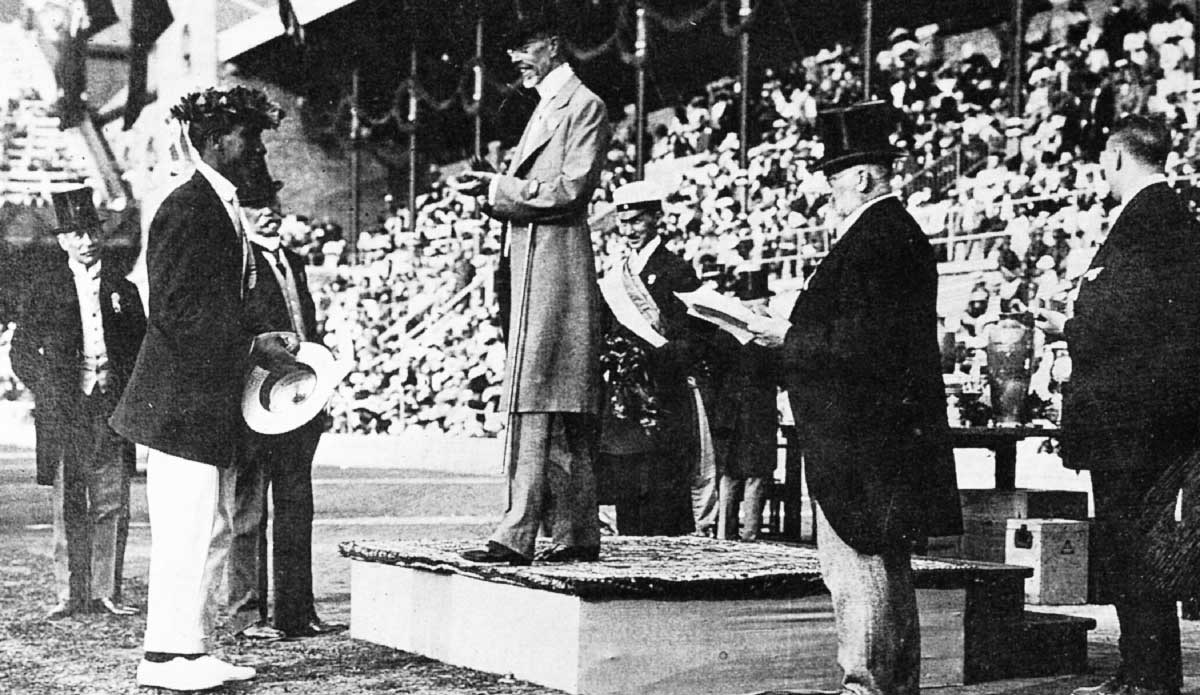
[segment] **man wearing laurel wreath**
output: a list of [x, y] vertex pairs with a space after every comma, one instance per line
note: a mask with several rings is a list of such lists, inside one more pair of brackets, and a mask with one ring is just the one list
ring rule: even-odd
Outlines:
[[273, 371], [294, 366], [299, 336], [276, 334], [260, 340], [244, 327], [244, 298], [254, 271], [247, 231], [250, 225], [236, 193], [238, 184], [263, 166], [266, 150], [261, 138], [262, 130], [276, 127], [284, 114], [259, 91], [242, 87], [188, 94], [170, 113], [187, 124], [187, 135], [199, 156], [194, 174], [166, 197], [150, 225], [146, 251], [149, 291], [148, 329], [126, 390], [110, 421], [114, 431], [148, 447], [147, 498], [152, 532], [144, 654], [136, 672], [138, 685], [178, 690], [204, 690], [255, 677], [255, 669], [237, 666], [207, 654], [206, 602], [215, 573], [206, 571], [216, 515], [221, 512], [219, 471], [232, 465], [242, 429], [240, 408], [244, 374], [252, 361]]

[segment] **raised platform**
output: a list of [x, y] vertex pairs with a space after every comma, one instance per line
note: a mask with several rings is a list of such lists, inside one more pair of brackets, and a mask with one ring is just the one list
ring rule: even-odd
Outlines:
[[[815, 551], [806, 547], [728, 542], [697, 538], [605, 538], [601, 562], [512, 567], [469, 563], [456, 554], [479, 541], [406, 542], [352, 541], [341, 544], [341, 553], [352, 560], [351, 636], [471, 668], [506, 674], [573, 693], [728, 694], [794, 688], [836, 689], [840, 678], [831, 604], [820, 577]], [[929, 687], [1003, 677], [1022, 661], [993, 653], [1010, 638], [1041, 642], [1030, 635], [1038, 626], [1023, 619], [1023, 583], [1030, 569], [966, 561], [917, 558], [913, 562], [922, 630], [922, 686]], [[1070, 618], [1054, 622], [1054, 635], [1064, 643], [1039, 657], [1039, 663], [1057, 674], [1085, 667], [1087, 624]], [[1055, 649], [1066, 656], [1055, 661]]]

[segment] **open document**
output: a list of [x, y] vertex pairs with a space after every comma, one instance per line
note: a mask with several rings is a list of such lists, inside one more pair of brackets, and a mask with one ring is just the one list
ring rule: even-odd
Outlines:
[[720, 294], [709, 287], [702, 287], [694, 291], [674, 294], [688, 307], [689, 314], [709, 322], [729, 333], [744, 345], [751, 341], [755, 335], [746, 330], [749, 324], [757, 315], [735, 298]]

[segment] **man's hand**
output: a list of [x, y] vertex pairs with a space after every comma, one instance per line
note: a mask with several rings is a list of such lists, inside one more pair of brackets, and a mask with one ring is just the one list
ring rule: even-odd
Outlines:
[[492, 179], [497, 175], [493, 172], [479, 171], [465, 171], [456, 176], [449, 179], [448, 183], [451, 188], [464, 195], [481, 196], [487, 195]]
[[251, 350], [251, 359], [254, 364], [274, 373], [285, 370], [295, 365], [296, 361], [294, 356], [300, 347], [301, 339], [297, 333], [286, 331], [276, 331], [260, 334], [254, 338]]
[[784, 344], [787, 332], [791, 327], [791, 323], [786, 319], [773, 316], [752, 318], [747, 324], [747, 330], [755, 335], [753, 342], [768, 348], [779, 348]]
[[1046, 309], [1038, 308], [1030, 308], [1030, 312], [1035, 316], [1035, 325], [1044, 331], [1047, 337], [1053, 339], [1057, 339], [1063, 336], [1065, 325], [1067, 318], [1063, 313]]

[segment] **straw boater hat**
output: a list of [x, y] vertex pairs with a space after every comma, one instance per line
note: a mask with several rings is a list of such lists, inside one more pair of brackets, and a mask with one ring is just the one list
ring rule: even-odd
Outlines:
[[296, 429], [308, 422], [324, 408], [334, 389], [350, 371], [351, 364], [336, 360], [328, 349], [317, 343], [303, 342], [295, 356], [298, 367], [278, 374], [256, 366], [248, 374], [243, 392], [242, 407], [243, 416], [250, 429], [263, 434], [282, 434]]

